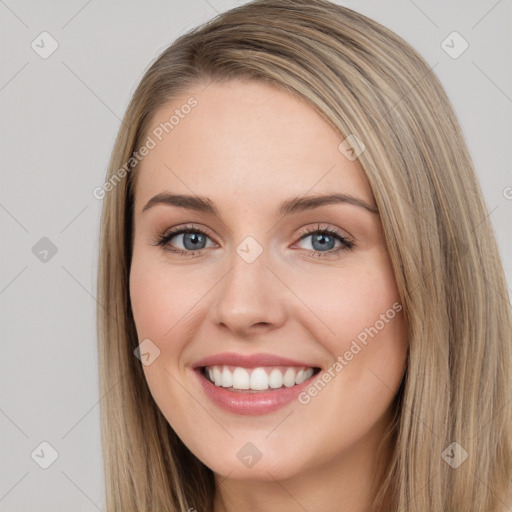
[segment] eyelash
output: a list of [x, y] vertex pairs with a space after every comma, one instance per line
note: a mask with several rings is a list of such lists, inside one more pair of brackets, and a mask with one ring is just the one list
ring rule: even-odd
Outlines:
[[[174, 229], [158, 236], [157, 240], [153, 245], [161, 247], [165, 250], [186, 257], [193, 257], [207, 249], [201, 249], [194, 251], [179, 249], [175, 249], [168, 243], [171, 239], [180, 234], [197, 233], [205, 236], [211, 238], [206, 231], [193, 225], [187, 225], [187, 226]], [[326, 251], [321, 251], [313, 250], [309, 252], [316, 257], [324, 257], [329, 256], [344, 250], [351, 250], [354, 246], [354, 242], [337, 230], [329, 227], [321, 228], [319, 223], [318, 226], [306, 228], [299, 233], [299, 241], [311, 234], [318, 233], [334, 236], [343, 244], [337, 248]]]

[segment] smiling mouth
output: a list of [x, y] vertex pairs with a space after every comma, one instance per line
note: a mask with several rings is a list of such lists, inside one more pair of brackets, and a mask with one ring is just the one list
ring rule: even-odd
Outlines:
[[204, 378], [218, 387], [221, 387], [228, 391], [250, 393], [255, 393], [266, 391], [278, 390], [284, 388], [290, 388], [300, 384], [311, 378], [319, 372], [320, 368], [313, 367], [269, 366], [251, 368], [223, 365], [215, 365], [201, 367], [201, 373]]

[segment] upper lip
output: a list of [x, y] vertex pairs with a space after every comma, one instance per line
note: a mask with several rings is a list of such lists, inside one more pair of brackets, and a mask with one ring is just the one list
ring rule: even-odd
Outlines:
[[251, 355], [232, 353], [234, 352], [224, 352], [203, 358], [192, 365], [195, 368], [210, 366], [219, 366], [223, 365], [247, 368], [253, 368], [267, 366], [286, 366], [297, 367], [318, 368], [318, 365], [270, 354], [265, 353], [249, 354]]

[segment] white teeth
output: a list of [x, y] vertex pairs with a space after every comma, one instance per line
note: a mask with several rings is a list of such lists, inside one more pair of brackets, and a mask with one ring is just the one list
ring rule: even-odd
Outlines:
[[253, 370], [250, 379], [250, 388], [254, 390], [263, 390], [268, 389], [269, 385], [269, 377], [266, 372], [263, 368], [257, 368]]
[[283, 376], [280, 370], [278, 369], [274, 369], [270, 372], [269, 379], [269, 386], [274, 389], [279, 388], [283, 386]]
[[[234, 389], [250, 389], [250, 377], [248, 372], [244, 368], [236, 367], [233, 373], [232, 385]], [[218, 384], [215, 382], [216, 386]]]
[[312, 377], [314, 370], [313, 368], [284, 367], [273, 367], [248, 369], [240, 367], [218, 366], [206, 367], [206, 373], [211, 381], [218, 387], [231, 388], [235, 390], [252, 390], [259, 391], [271, 389], [278, 389], [284, 386], [288, 388], [302, 383]]
[[295, 383], [296, 373], [294, 369], [292, 368], [288, 368], [285, 373], [283, 377], [283, 383], [285, 387], [291, 387], [296, 384]]
[[233, 377], [231, 372], [228, 368], [224, 367], [222, 371], [222, 387], [229, 387], [233, 386]]
[[307, 380], [312, 377], [314, 373], [314, 369], [313, 368], [309, 368], [305, 370], [303, 376], [303, 382]]
[[222, 384], [222, 376], [221, 372], [218, 367], [214, 367], [214, 382], [216, 386], [221, 386]]
[[297, 374], [295, 382], [296, 384], [300, 384], [305, 381], [309, 379], [313, 375], [314, 371], [313, 368], [307, 368], [309, 369], [300, 370]]

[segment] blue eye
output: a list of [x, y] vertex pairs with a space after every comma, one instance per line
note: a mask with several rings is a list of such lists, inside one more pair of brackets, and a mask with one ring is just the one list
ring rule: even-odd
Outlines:
[[[308, 228], [302, 232], [300, 240], [311, 238], [311, 242], [313, 253], [319, 256], [327, 255], [336, 253], [342, 250], [350, 249], [354, 246], [354, 242], [345, 236], [338, 230], [331, 228], [322, 228], [319, 226]], [[336, 241], [337, 241], [341, 244], [335, 248]]]
[[[191, 251], [201, 250], [205, 248], [206, 239], [209, 238], [206, 232], [193, 226], [186, 226], [188, 227], [178, 229], [168, 232], [159, 238], [156, 245], [164, 247], [167, 250], [171, 252], [189, 256], [196, 253]], [[177, 249], [170, 243], [172, 239], [179, 237], [182, 236], [182, 242], [185, 249]]]
[[[182, 256], [195, 256], [208, 247], [206, 245], [210, 238], [204, 230], [191, 225], [172, 230], [158, 237], [155, 245], [159, 246], [172, 253], [176, 253]], [[322, 228], [318, 225], [306, 229], [301, 232], [299, 242], [307, 238], [311, 238], [312, 249], [304, 249], [312, 252], [315, 257], [321, 257], [325, 255], [331, 255], [340, 251], [350, 249], [354, 246], [354, 242], [344, 235], [342, 232], [332, 228]], [[181, 236], [182, 248], [176, 248], [174, 244], [171, 244], [171, 240]], [[340, 243], [336, 248], [336, 242]]]

